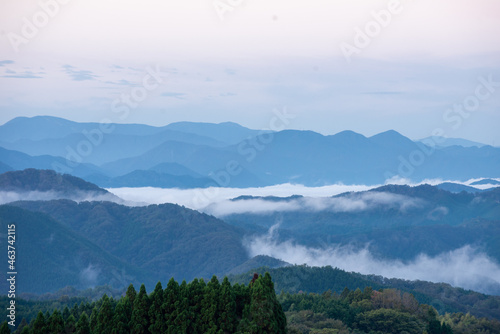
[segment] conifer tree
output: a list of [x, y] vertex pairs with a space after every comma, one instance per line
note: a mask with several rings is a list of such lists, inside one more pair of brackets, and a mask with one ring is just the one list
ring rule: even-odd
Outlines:
[[105, 293], [101, 299], [102, 303], [97, 317], [97, 322], [96, 329], [93, 331], [97, 334], [107, 334], [111, 333], [112, 327], [113, 329], [112, 322], [114, 314], [110, 299], [108, 297]]
[[[79, 307], [77, 303], [75, 303], [71, 309], [70, 311], [71, 315], [73, 315], [75, 319], [78, 319], [80, 314], [79, 309]], [[83, 302], [82, 303], [83, 305]]]
[[11, 332], [7, 321], [5, 321], [1, 324], [0, 329], [0, 334], [10, 334]]
[[176, 330], [182, 333], [187, 333], [191, 321], [190, 319], [191, 317], [189, 305], [189, 293], [187, 284], [184, 279], [179, 288], [179, 299], [176, 305], [177, 311], [178, 309], [178, 314], [174, 322], [175, 324]]
[[26, 318], [23, 317], [21, 321], [17, 327], [16, 332], [17, 332], [21, 333], [24, 328], [24, 327], [28, 326], [29, 328], [29, 324], [27, 322]]
[[91, 334], [90, 324], [89, 323], [89, 319], [86, 313], [87, 312], [82, 312], [76, 325], [76, 334]]
[[64, 332], [64, 321], [60, 313], [57, 309], [55, 309], [50, 317], [48, 321], [48, 333], [55, 334], [63, 334]]
[[65, 333], [74, 333], [76, 329], [76, 320], [74, 316], [70, 314], [66, 320], [64, 324], [65, 328]]
[[130, 328], [129, 324], [131, 320], [132, 312], [132, 307], [129, 298], [125, 297], [120, 300], [116, 306], [113, 318], [113, 328], [111, 332], [113, 334], [126, 334], [130, 333]]
[[95, 305], [90, 316], [89, 323], [90, 328], [93, 333], [96, 330], [97, 326], [98, 308]]
[[165, 333], [167, 329], [165, 325], [165, 317], [162, 309], [164, 301], [164, 292], [162, 287], [161, 282], [158, 282], [153, 292], [150, 297], [151, 301], [151, 305], [149, 311], [149, 318], [151, 323], [149, 327], [149, 331], [153, 334], [158, 334]]
[[130, 325], [131, 333], [136, 334], [142, 334], [149, 333], [149, 324], [150, 326], [148, 311], [149, 311], [150, 303], [149, 298], [147, 294], [146, 289], [143, 283], [140, 288], [139, 292], [135, 298], [134, 303], [132, 314], [132, 317]]
[[225, 332], [232, 333], [235, 331], [236, 323], [236, 305], [235, 296], [233, 290], [229, 281], [225, 276], [221, 285], [219, 301], [219, 308], [218, 327]]
[[70, 315], [70, 311], [68, 307], [68, 306], [65, 306], [64, 310], [63, 308], [62, 317], [65, 322], [69, 317]]
[[264, 332], [277, 332], [277, 327], [273, 320], [273, 308], [274, 306], [270, 297], [269, 294], [268, 288], [264, 281], [264, 279], [261, 275], [253, 284], [251, 290], [251, 295], [250, 312], [252, 317], [252, 321]]
[[63, 320], [61, 315], [57, 309], [55, 309], [50, 317], [49, 316], [48, 322], [47, 329], [48, 327], [48, 332], [46, 333], [55, 334], [62, 334], [64, 331], [64, 320]]
[[203, 325], [203, 329], [204, 333], [218, 333], [218, 322], [219, 294], [220, 285], [218, 280], [215, 274], [207, 284], [205, 288], [202, 313], [201, 314]]
[[203, 305], [205, 284], [203, 280], [194, 279], [188, 286], [189, 298], [189, 313], [192, 320], [188, 329], [188, 333], [201, 333], [203, 328], [203, 323], [201, 315]]
[[133, 309], [135, 298], [137, 294], [137, 293], [133, 285], [131, 284], [130, 284], [127, 289], [126, 294], [126, 298], [128, 298]]
[[274, 289], [274, 285], [268, 272], [263, 276], [261, 276], [250, 284], [250, 290], [251, 298], [250, 305], [244, 312], [244, 318], [242, 322], [242, 327], [243, 331], [251, 333], [286, 333], [286, 319], [280, 304], [278, 303]]
[[169, 332], [175, 332], [176, 327], [175, 325], [175, 321], [178, 315], [178, 304], [180, 297], [179, 286], [177, 282], [172, 277], [168, 283], [166, 288], [164, 291], [164, 302], [162, 307], [163, 313], [165, 317], [165, 323], [166, 327]]

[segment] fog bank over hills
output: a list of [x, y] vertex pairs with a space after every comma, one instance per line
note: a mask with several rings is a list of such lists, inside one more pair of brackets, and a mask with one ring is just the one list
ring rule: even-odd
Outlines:
[[[333, 196], [348, 192], [356, 192], [369, 190], [382, 186], [383, 184], [368, 185], [356, 184], [337, 184], [315, 187], [309, 187], [299, 184], [292, 184], [289, 183], [270, 186], [241, 188], [219, 187], [184, 189], [173, 188], [169, 189], [152, 187], [143, 187], [133, 188], [129, 187], [115, 188], [108, 188], [107, 190], [121, 198], [134, 203], [141, 203], [158, 204], [167, 202], [174, 203], [198, 210], [206, 211], [211, 213], [217, 215], [215, 211], [220, 206], [236, 206], [230, 201], [241, 196], [264, 197], [270, 196], [283, 197], [288, 197], [296, 195], [312, 198], [321, 198]], [[397, 184], [416, 186], [424, 184], [430, 184], [446, 190], [452, 191], [447, 184], [453, 185], [459, 192], [466, 189], [470, 190], [479, 191], [485, 189], [490, 189], [498, 186], [495, 179], [486, 179], [487, 183], [480, 182], [481, 179], [472, 179], [464, 182], [438, 179], [428, 180], [418, 183], [413, 183], [409, 180], [399, 179]], [[479, 182], [483, 184], [470, 185], [476, 182]], [[255, 210], [259, 210], [259, 208], [252, 206]]]
[[[190, 279], [197, 276], [209, 277], [213, 274], [221, 275], [247, 266], [255, 256], [265, 255], [285, 262], [263, 260], [264, 263], [308, 264], [314, 266], [330, 265], [350, 271], [401, 278], [444, 282], [457, 286], [500, 296], [499, 268], [500, 258], [500, 206], [500, 187], [481, 190], [469, 185], [487, 186], [498, 180], [469, 180], [467, 187], [478, 191], [453, 192], [440, 188], [439, 180], [432, 180], [437, 184], [368, 186], [358, 185], [335, 185], [315, 188], [289, 184], [258, 188], [208, 188], [186, 189], [130, 188], [105, 189], [70, 175], [62, 175], [49, 170], [28, 169], [0, 174], [0, 195], [7, 204], [0, 205], [0, 223], [5, 224], [14, 221], [22, 227], [23, 239], [34, 245], [22, 244], [26, 251], [24, 262], [31, 258], [43, 264], [46, 256], [62, 262], [65, 274], [41, 286], [27, 273], [25, 289], [31, 292], [61, 288], [67, 284], [83, 287], [110, 282], [118, 287], [126, 281], [144, 281], [154, 285], [151, 273]], [[65, 254], [57, 253], [57, 245], [63, 245]], [[36, 266], [37, 276], [44, 272], [43, 266]], [[82, 193], [87, 197], [75, 198]], [[151, 259], [143, 263], [143, 257]]]
[[279, 242], [274, 234], [276, 228], [280, 225], [275, 225], [270, 229], [268, 234], [247, 240], [246, 245], [251, 256], [260, 255], [267, 255], [296, 265], [305, 264], [312, 266], [330, 266], [340, 268], [346, 271], [380, 275], [384, 277], [447, 283], [453, 286], [493, 294], [500, 294], [500, 265], [493, 259], [473, 246], [468, 245], [432, 256], [430, 256], [423, 251], [414, 258], [405, 261], [397, 259], [386, 259], [378, 257], [371, 252], [367, 243], [363, 248], [358, 248], [348, 245], [329, 245], [323, 248], [307, 247], [291, 240]]

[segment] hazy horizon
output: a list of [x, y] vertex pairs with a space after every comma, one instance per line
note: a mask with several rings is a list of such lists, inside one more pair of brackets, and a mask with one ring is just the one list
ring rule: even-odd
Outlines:
[[[197, 123], [214, 124], [233, 123], [245, 127], [245, 126], [241, 124], [236, 122], [226, 121], [216, 123], [212, 122], [181, 121], [174, 122], [163, 124], [149, 124], [133, 122], [134, 123], [126, 123], [114, 122], [111, 124], [136, 125], [146, 125], [159, 128], [173, 124], [187, 122]], [[88, 121], [90, 122], [78, 122], [74, 120], [69, 118], [49, 115], [37, 115], [35, 116], [18, 116], [11, 119], [0, 125], [2, 126], [18, 118], [52, 117], [59, 118], [70, 121], [80, 123], [95, 123], [97, 124], [101, 122]], [[394, 129], [386, 129], [379, 132], [368, 135], [367, 134], [353, 131], [357, 133], [369, 138], [378, 134], [390, 131], [395, 131], [404, 136], [414, 141], [418, 141], [423, 139], [432, 138], [432, 135], [427, 137], [412, 138], [401, 132]], [[309, 131], [316, 132], [324, 136], [330, 136], [338, 134], [345, 131], [352, 131], [354, 130], [348, 129], [344, 129], [334, 133], [324, 133], [315, 131], [311, 129], [299, 128], [287, 128], [286, 130]], [[465, 138], [455, 137], [446, 137], [446, 133], [441, 137], [448, 139], [462, 139], [474, 143], [486, 145], [490, 145], [484, 142], [480, 142]], [[253, 130], [264, 130], [268, 131], [268, 128], [247, 128]], [[491, 145], [492, 146], [499, 147], [497, 146]]]
[[85, 122], [107, 119], [119, 123], [167, 124], [178, 121], [219, 122], [230, 121], [255, 129], [268, 127], [274, 109], [285, 108], [296, 117], [287, 125], [287, 129], [308, 129], [327, 135], [348, 129], [370, 137], [391, 128], [415, 140], [439, 133], [452, 138], [462, 138], [499, 147], [500, 69], [500, 45], [492, 38], [500, 28], [500, 3], [490, 0], [472, 2], [447, 0], [437, 3], [429, 1], [317, 1], [306, 5], [301, 1], [235, 1], [222, 9], [213, 2], [194, 2], [189, 3], [144, 1], [139, 5], [132, 1], [73, 1], [53, 0], [46, 3], [2, 2], [0, 9], [0, 83], [2, 87], [0, 109], [0, 124], [18, 116], [50, 115]]

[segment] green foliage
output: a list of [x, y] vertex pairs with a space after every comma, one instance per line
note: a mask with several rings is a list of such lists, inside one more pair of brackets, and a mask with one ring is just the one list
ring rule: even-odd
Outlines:
[[392, 334], [408, 333], [411, 334], [418, 334], [422, 333], [422, 325], [416, 317], [407, 313], [391, 309], [380, 309], [361, 313], [356, 317], [356, 323], [358, 328], [367, 332], [371, 331]]
[[89, 321], [87, 314], [84, 312], [83, 312], [80, 317], [76, 325], [76, 334], [90, 334], [91, 332]]
[[97, 326], [98, 308], [96, 304], [92, 310], [92, 311], [89, 322], [90, 328], [92, 332], [96, 331]]
[[151, 304], [148, 315], [151, 322], [149, 329], [150, 333], [159, 333], [157, 334], [165, 333], [166, 331], [165, 321], [162, 309], [164, 302], [164, 292], [162, 287], [161, 282], [158, 282], [150, 298], [151, 300]]
[[[120, 289], [130, 283], [136, 284], [143, 283], [152, 290], [157, 282], [156, 277], [183, 277], [190, 280], [196, 277], [210, 277], [214, 274], [223, 275], [249, 258], [241, 242], [243, 231], [211, 216], [173, 204], [152, 205], [145, 207], [129, 207], [109, 202], [75, 202], [68, 200], [14, 202], [0, 207], [0, 228], [7, 231], [7, 224], [15, 222], [18, 229], [25, 232], [17, 245], [24, 250], [19, 255], [19, 264], [23, 264], [24, 282], [21, 291], [33, 293], [52, 292], [69, 285], [82, 289], [97, 285], [107, 284]], [[92, 275], [94, 268], [99, 268], [99, 275]], [[5, 290], [7, 282], [0, 282], [0, 287]]]
[[451, 328], [455, 334], [489, 334], [500, 333], [500, 321], [496, 320], [489, 320], [485, 318], [477, 318], [470, 314], [459, 313], [451, 314], [447, 313], [441, 318], [444, 324], [445, 324]]
[[136, 334], [142, 334], [149, 333], [149, 324], [150, 326], [149, 315], [150, 301], [146, 291], [145, 285], [142, 284], [138, 293], [134, 301], [134, 303], [130, 325], [131, 333]]
[[279, 299], [283, 306], [289, 320], [289, 332], [306, 333], [357, 333], [422, 333], [437, 321], [440, 330], [442, 327], [437, 317], [437, 313], [433, 308], [426, 305], [419, 304], [412, 295], [391, 289], [377, 291], [367, 288], [362, 292], [359, 288], [353, 291], [346, 288], [341, 294], [326, 292], [322, 294], [280, 294]]
[[240, 326], [241, 331], [251, 333], [286, 333], [286, 319], [283, 310], [276, 297], [274, 290], [274, 285], [268, 272], [264, 276], [260, 276], [254, 281], [250, 283], [250, 305], [248, 308], [244, 309], [243, 320]]
[[114, 315], [114, 311], [112, 307], [110, 299], [105, 294], [102, 298], [102, 302], [97, 318], [97, 325], [95, 331], [94, 329], [95, 334], [107, 334], [112, 332], [112, 326], [111, 326]]
[[223, 281], [221, 285], [221, 289], [219, 301], [219, 311], [218, 324], [219, 328], [225, 332], [234, 333], [236, 326], [236, 303], [235, 294], [227, 277], [224, 277]]
[[[144, 333], [212, 333], [218, 334], [231, 333], [286, 333], [286, 317], [277, 299], [270, 274], [266, 274], [247, 286], [237, 284], [232, 286], [226, 276], [221, 283], [214, 275], [207, 285], [203, 280], [194, 279], [189, 285], [184, 280], [180, 285], [172, 278], [163, 291], [160, 281], [149, 296], [143, 283], [140, 288], [138, 294], [131, 284], [122, 298], [116, 301], [105, 294], [98, 300], [88, 303], [75, 304], [70, 308], [65, 304], [62, 312], [55, 308], [50, 316], [40, 312], [31, 325], [27, 325], [22, 329], [36, 333], [63, 333], [94, 334], [109, 333], [113, 334]], [[36, 302], [27, 302], [34, 306]], [[91, 312], [90, 318], [86, 315]]]
[[[412, 294], [394, 289], [374, 290], [370, 287], [352, 289], [344, 288], [341, 293], [328, 291], [321, 294], [300, 292], [293, 294], [281, 292], [277, 297], [274, 284], [269, 273], [265, 273], [248, 284], [231, 284], [227, 276], [221, 282], [214, 276], [206, 285], [204, 280], [195, 279], [188, 284], [184, 280], [180, 285], [172, 278], [164, 290], [160, 282], [149, 296], [143, 284], [137, 293], [132, 284], [117, 301], [105, 294], [98, 300], [70, 305], [62, 303], [52, 313], [39, 311], [29, 325], [23, 320], [16, 333], [68, 333], [89, 334], [106, 333], [117, 334], [140, 333], [256, 333], [357, 334], [407, 333], [446, 334], [492, 334], [500, 332], [500, 321], [477, 318], [470, 314], [457, 313], [440, 316], [432, 306], [420, 304]], [[37, 301], [28, 302], [17, 300], [28, 309], [40, 307]]]
[[48, 320], [48, 333], [53, 334], [61, 334], [63, 333], [65, 328], [64, 323], [62, 316], [58, 310], [54, 310], [52, 314]]
[[32, 327], [33, 331], [33, 333], [43, 333], [47, 332], [48, 327], [46, 321], [44, 314], [40, 311], [37, 316], [34, 322]]
[[114, 325], [111, 332], [113, 334], [126, 334], [130, 333], [130, 327], [129, 323], [132, 316], [132, 305], [128, 297], [123, 297], [117, 304], [112, 321]]
[[[268, 271], [273, 278], [276, 292], [280, 293], [282, 291], [292, 293], [308, 292], [321, 293], [328, 291], [344, 295], [343, 290], [349, 291], [359, 289], [365, 294], [370, 294], [368, 290], [366, 293], [363, 289], [390, 289], [402, 291], [400, 303], [407, 303], [411, 301], [430, 305], [437, 309], [440, 314], [457, 312], [466, 313], [470, 312], [474, 316], [500, 319], [500, 296], [487, 295], [476, 292], [453, 287], [447, 284], [418, 281], [410, 281], [399, 279], [389, 279], [379, 276], [350, 273], [337, 268], [327, 267], [311, 267], [304, 265], [272, 269], [266, 268], [259, 268], [241, 275], [228, 275], [229, 280], [233, 283], [244, 283], [251, 279], [254, 272], [261, 273]], [[393, 302], [387, 294], [382, 297], [389, 298], [385, 301], [379, 300], [380, 303]], [[367, 307], [366, 303], [360, 302], [357, 307], [363, 308]], [[415, 306], [408, 305], [410, 313]], [[352, 298], [359, 299], [359, 292], [355, 292], [357, 296]], [[409, 295], [414, 296], [409, 299]], [[405, 292], [408, 296], [404, 297]]]
[[23, 317], [21, 321], [17, 327], [16, 330], [17, 333], [22, 333], [22, 331], [23, 331], [26, 326], [29, 332], [29, 328], [28, 323], [26, 319], [26, 318]]
[[65, 333], [74, 333], [76, 330], [76, 320], [74, 316], [72, 315], [70, 315], [66, 318], [65, 323]]
[[0, 334], [10, 334], [11, 332], [7, 321], [4, 321], [0, 326]]

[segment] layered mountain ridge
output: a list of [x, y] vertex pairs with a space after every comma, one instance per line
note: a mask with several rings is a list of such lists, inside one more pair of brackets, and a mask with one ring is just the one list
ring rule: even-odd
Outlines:
[[[174, 123], [161, 127], [136, 124], [115, 124], [79, 123], [53, 117], [40, 116], [32, 118], [16, 118], [0, 127], [0, 171], [19, 170], [29, 168], [50, 169], [80, 177], [103, 187], [141, 187], [152, 186], [168, 188], [194, 188], [214, 186], [231, 187], [251, 187], [290, 183], [318, 186], [340, 183], [349, 184], [382, 184], [389, 179], [403, 178], [413, 182], [438, 178], [464, 181], [475, 178], [500, 178], [500, 148], [489, 146], [440, 146], [430, 140], [415, 142], [392, 130], [369, 137], [349, 131], [326, 136], [311, 131], [285, 130], [277, 132], [252, 130], [230, 122], [217, 124], [184, 122]], [[184, 171], [165, 169], [157, 169], [159, 165], [181, 166]]]

